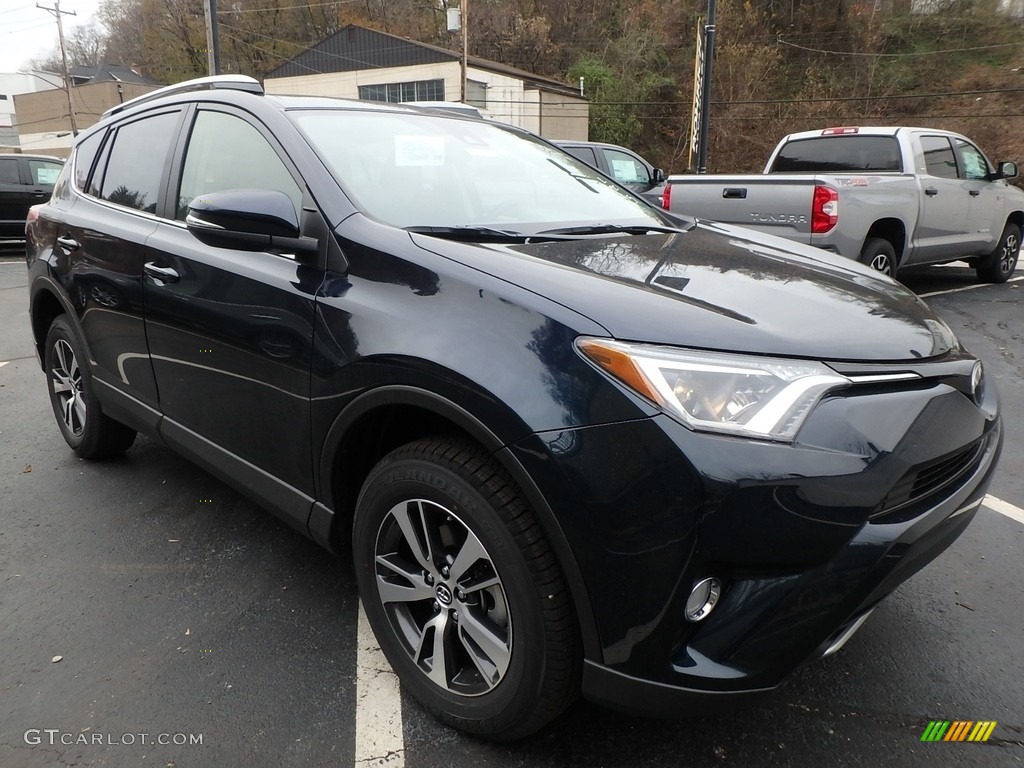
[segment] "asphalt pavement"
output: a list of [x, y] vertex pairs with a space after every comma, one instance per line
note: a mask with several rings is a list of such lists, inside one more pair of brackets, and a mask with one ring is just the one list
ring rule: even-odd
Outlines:
[[[744, 766], [1024, 766], [1024, 519], [1012, 516], [1024, 507], [1024, 281], [978, 288], [966, 267], [934, 268], [902, 278], [930, 303], [982, 361], [1002, 393], [1006, 428], [1005, 450], [990, 493], [1001, 503], [986, 505], [955, 545], [885, 600], [840, 653], [801, 668], [785, 684], [753, 707], [714, 717], [685, 720], [637, 720], [580, 701], [543, 732], [521, 743], [497, 746], [464, 736], [435, 723], [405, 694], [390, 693], [389, 672], [360, 634], [354, 576], [345, 560], [333, 557], [206, 473], [152, 441], [140, 438], [126, 456], [107, 462], [82, 462], [67, 448], [54, 424], [28, 328], [26, 277], [23, 261], [0, 257], [0, 768], [64, 766], [138, 766], [226, 768], [233, 766], [495, 766]], [[922, 742], [922, 734], [932, 720], [996, 722], [987, 742]]]

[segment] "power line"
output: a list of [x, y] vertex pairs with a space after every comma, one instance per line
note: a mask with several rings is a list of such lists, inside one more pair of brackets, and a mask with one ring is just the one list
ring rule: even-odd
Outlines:
[[810, 52], [828, 55], [877, 58], [901, 58], [916, 57], [988, 50], [1010, 47], [1019, 47], [1022, 43], [1007, 43], [984, 46], [901, 53], [880, 53], [856, 51], [839, 51], [819, 49], [804, 46], [789, 42], [783, 39], [780, 33], [777, 38], [777, 42], [782, 45]]

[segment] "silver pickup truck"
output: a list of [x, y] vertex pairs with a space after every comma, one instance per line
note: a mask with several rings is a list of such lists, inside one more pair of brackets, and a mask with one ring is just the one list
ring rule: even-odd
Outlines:
[[1024, 192], [1005, 182], [1018, 174], [1016, 162], [991, 163], [972, 141], [959, 134], [932, 129], [900, 127], [847, 127], [797, 133], [784, 137], [770, 157], [762, 175], [669, 175], [661, 205], [672, 212], [746, 227], [837, 252], [891, 275], [904, 266], [968, 260], [982, 281], [1005, 282], [1016, 268], [1024, 223]]

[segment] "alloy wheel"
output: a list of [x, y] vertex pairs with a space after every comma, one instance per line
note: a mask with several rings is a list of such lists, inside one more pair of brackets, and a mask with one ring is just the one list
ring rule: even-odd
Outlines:
[[53, 364], [51, 368], [51, 387], [57, 402], [59, 414], [68, 430], [75, 436], [82, 435], [86, 423], [87, 409], [83, 391], [82, 373], [73, 350], [66, 340], [58, 338], [53, 347]]
[[505, 588], [491, 558], [475, 533], [451, 511], [433, 501], [415, 499], [395, 504], [384, 517], [377, 534], [375, 556], [375, 582], [378, 596], [396, 638], [425, 676], [447, 692], [464, 696], [477, 696], [489, 692], [503, 680], [511, 660], [513, 632]]

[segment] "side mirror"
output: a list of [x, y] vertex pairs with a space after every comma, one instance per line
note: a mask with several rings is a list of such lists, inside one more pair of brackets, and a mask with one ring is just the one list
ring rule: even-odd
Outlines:
[[245, 250], [299, 253], [315, 253], [319, 251], [319, 242], [312, 238], [301, 237], [298, 219], [291, 199], [282, 192], [272, 190], [242, 189], [216, 192], [198, 196], [189, 203], [186, 224], [189, 231], [202, 242], [210, 246]]
[[659, 168], [654, 168], [651, 175], [651, 179], [652, 183], [656, 184], [660, 184], [664, 182], [666, 177], [664, 171]]
[[998, 162], [998, 168], [996, 174], [996, 179], [1001, 179], [1016, 178], [1018, 175], [1018, 168], [1015, 162]]

